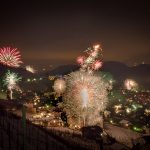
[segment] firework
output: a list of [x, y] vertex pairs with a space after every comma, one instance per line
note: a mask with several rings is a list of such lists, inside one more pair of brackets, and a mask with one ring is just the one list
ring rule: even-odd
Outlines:
[[16, 89], [19, 87], [17, 87], [17, 83], [21, 80], [21, 77], [17, 77], [19, 76], [15, 73], [11, 73], [9, 70], [6, 74], [5, 78], [4, 83], [7, 87], [10, 92], [10, 96], [11, 100], [12, 98], [13, 91], [11, 90]]
[[91, 48], [89, 48], [84, 52], [86, 52], [86, 56], [79, 56], [77, 59], [77, 63], [81, 66], [80, 71], [73, 72], [65, 77], [65, 81], [59, 79], [55, 81], [54, 86], [54, 90], [58, 93], [63, 93], [64, 91], [63, 98], [63, 102], [61, 106], [63, 106], [64, 110], [66, 113], [68, 118], [68, 122], [70, 125], [70, 127], [76, 127], [76, 126], [80, 127], [90, 125], [95, 125], [98, 123], [102, 126], [103, 119], [100, 115], [100, 113], [103, 113], [106, 107], [108, 99], [107, 96], [108, 90], [110, 86], [108, 82], [106, 83], [101, 75], [95, 74], [95, 71], [102, 67], [102, 61], [100, 57], [101, 55], [102, 57], [100, 45], [96, 45]]
[[66, 84], [64, 80], [65, 79], [57, 79], [56, 81], [55, 79], [54, 86], [55, 87], [53, 87], [56, 93], [60, 95], [60, 94], [64, 93], [64, 92], [66, 88]]
[[26, 69], [28, 72], [35, 73], [36, 71], [34, 68], [28, 65], [27, 67], [26, 65]]
[[88, 72], [79, 71], [72, 72], [72, 73], [66, 77], [67, 85], [66, 92], [65, 90], [64, 97], [64, 102], [63, 104], [66, 112], [68, 116], [68, 120], [71, 125], [74, 126], [76, 125], [81, 126], [90, 125], [94, 125], [97, 123], [101, 122], [101, 119], [99, 113], [104, 111], [106, 107], [107, 103], [107, 88], [108, 86], [103, 80], [100, 76], [87, 73]]
[[77, 63], [81, 66], [81, 70], [86, 71], [90, 72], [88, 73], [93, 73], [93, 71], [97, 70], [102, 67], [102, 62], [100, 56], [102, 56], [101, 52], [101, 48], [100, 45], [96, 45], [91, 48], [89, 48], [84, 52], [86, 52], [86, 56], [81, 56], [77, 58]]
[[80, 71], [73, 72], [67, 76], [66, 77], [66, 89], [64, 93], [63, 101], [64, 111], [66, 111], [66, 113], [68, 117], [68, 122], [72, 128], [73, 127], [78, 126], [95, 125], [99, 122], [102, 126], [103, 119], [101, 115], [100, 117], [100, 112], [102, 112], [105, 110], [107, 103], [107, 91], [110, 85], [108, 83], [104, 82], [103, 78], [99, 75], [97, 74], [96, 76], [95, 71], [102, 67], [102, 61], [100, 57], [101, 56], [102, 56], [101, 52], [101, 48], [100, 45], [96, 45], [91, 48], [89, 48], [84, 52], [86, 52], [86, 56], [81, 56], [77, 58], [77, 63], [81, 66]]
[[3, 47], [5, 48], [0, 48], [0, 63], [1, 63], [8, 66], [15, 67], [19, 67], [22, 62], [20, 56], [21, 58], [20, 52], [16, 49], [18, 48], [12, 48], [12, 49], [9, 47]]
[[126, 79], [124, 83], [126, 89], [129, 90], [133, 90], [133, 91], [137, 89], [138, 87], [138, 83], [137, 85], [136, 81], [130, 79]]

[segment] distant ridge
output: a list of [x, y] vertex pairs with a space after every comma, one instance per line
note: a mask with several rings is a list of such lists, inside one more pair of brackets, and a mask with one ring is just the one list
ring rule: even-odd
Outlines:
[[62, 65], [57, 67], [52, 70], [47, 72], [47, 74], [52, 75], [65, 75], [70, 73], [79, 69], [79, 66], [75, 64], [71, 64], [67, 65]]
[[[150, 88], [150, 65], [148, 64], [141, 64], [136, 66], [130, 67], [124, 64], [124, 63], [112, 61], [107, 61], [109, 62], [104, 62], [103, 67], [102, 65], [101, 71], [108, 72], [110, 72], [113, 76], [118, 82], [123, 82], [125, 79], [130, 78], [135, 80], [140, 84], [143, 86], [147, 87], [145, 88]], [[69, 64], [70, 65], [63, 65], [59, 66], [48, 72], [47, 71], [47, 75], [64, 75], [69, 73], [73, 71], [75, 71], [79, 69], [79, 66], [74, 64], [73, 65]]]
[[[107, 61], [109, 62], [104, 62], [103, 67], [102, 65], [101, 71], [108, 72], [110, 72], [113, 76], [115, 80], [121, 83], [122, 82], [127, 78], [133, 79], [143, 86], [150, 89], [150, 65], [148, 64], [142, 64], [135, 66], [129, 67], [123, 63], [119, 62], [111, 61]], [[3, 75], [6, 70], [8, 69], [19, 74], [20, 75], [25, 78], [36, 77], [43, 77], [48, 78], [49, 75], [54, 76], [65, 75], [70, 73], [79, 69], [79, 66], [75, 64], [63, 65], [57, 67], [51, 70], [46, 72], [33, 74], [25, 70], [25, 68], [15, 68], [7, 67], [1, 64], [0, 65], [0, 75]]]
[[10, 67], [0, 64], [0, 75], [2, 75], [8, 70], [12, 71], [19, 74], [20, 75], [26, 78], [28, 77], [32, 77], [35, 75], [30, 72], [26, 71], [26, 69], [21, 67], [16, 68], [12, 67]]

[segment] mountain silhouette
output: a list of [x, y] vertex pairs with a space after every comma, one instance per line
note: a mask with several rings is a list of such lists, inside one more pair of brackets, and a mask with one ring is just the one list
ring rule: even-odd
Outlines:
[[[112, 61], [107, 61], [109, 62], [104, 62], [102, 67], [100, 70], [100, 71], [107, 72], [111, 73], [115, 80], [120, 83], [124, 82], [124, 80], [128, 78], [136, 81], [142, 86], [148, 88], [150, 88], [150, 65], [148, 64], [141, 64], [137, 66], [134, 66], [130, 67], [124, 64], [124, 63]], [[62, 76], [68, 74], [79, 69], [80, 68], [79, 65], [74, 64], [64, 65], [59, 66], [49, 71], [42, 73], [43, 74], [39, 73], [33, 74], [25, 70], [27, 69], [23, 68], [13, 68], [5, 66], [1, 64], [0, 65], [0, 73], [1, 77], [9, 68], [9, 70], [17, 73], [23, 77], [24, 78], [31, 78], [42, 77], [46, 79], [47, 79], [49, 75], [54, 76]], [[44, 81], [47, 82], [47, 80]]]
[[[124, 64], [124, 63], [112, 61], [107, 61], [109, 62], [105, 62], [100, 70], [100, 71], [107, 72], [111, 73], [116, 81], [121, 83], [125, 81], [124, 80], [128, 78], [136, 81], [142, 86], [147, 87], [145, 88], [150, 88], [150, 65], [148, 64], [141, 64], [137, 66], [130, 67]], [[79, 66], [74, 64], [73, 65], [69, 64], [70, 65], [63, 65], [59, 66], [48, 72], [47, 71], [47, 75], [64, 75], [77, 70], [79, 69]]]

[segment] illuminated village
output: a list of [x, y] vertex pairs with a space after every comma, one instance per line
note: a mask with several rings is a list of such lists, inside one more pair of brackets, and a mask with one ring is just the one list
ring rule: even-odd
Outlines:
[[0, 150], [150, 150], [150, 18], [150, 13], [149, 2], [144, 0], [142, 1], [120, 0], [113, 1], [87, 0], [50, 0], [46, 1], [26, 0], [0, 0]]
[[[134, 145], [142, 136], [150, 134], [150, 124], [149, 120], [150, 114], [150, 91], [141, 87], [134, 79], [127, 79], [119, 86], [117, 85], [115, 80], [111, 74], [100, 70], [103, 64], [102, 59], [102, 50], [100, 45], [95, 45], [84, 52], [84, 56], [77, 57], [77, 62], [79, 69], [68, 74], [51, 76], [50, 75], [37, 77], [37, 73], [32, 66], [27, 66], [23, 69], [33, 75], [32, 78], [25, 78], [15, 71], [14, 68], [20, 69], [22, 63], [20, 51], [9, 47], [1, 48], [0, 51], [0, 61], [4, 68], [1, 78], [1, 98], [0, 105], [7, 115], [9, 114], [22, 118], [21, 125], [24, 130], [22, 131], [24, 136], [28, 135], [27, 129], [28, 127], [28, 123], [38, 128], [45, 129], [52, 134], [67, 141], [70, 135], [70, 142], [74, 144], [77, 142], [78, 147], [85, 149], [87, 148], [96, 149], [110, 147], [113, 145], [113, 141], [123, 144], [126, 149], [130, 149], [134, 147]], [[85, 128], [92, 128], [100, 127], [101, 131], [93, 130], [97, 136], [87, 135]], [[44, 82], [48, 83], [49, 89], [44, 88], [39, 90], [32, 88], [32, 85], [39, 86]], [[4, 125], [5, 116], [1, 115], [1, 120], [0, 125]], [[14, 124], [13, 120], [13, 124], [10, 123], [11, 128]], [[101, 139], [103, 139], [103, 145], [102, 147]], [[27, 146], [27, 141], [26, 141], [25, 146]], [[95, 140], [99, 142], [94, 143]], [[25, 86], [29, 88], [24, 88]]]

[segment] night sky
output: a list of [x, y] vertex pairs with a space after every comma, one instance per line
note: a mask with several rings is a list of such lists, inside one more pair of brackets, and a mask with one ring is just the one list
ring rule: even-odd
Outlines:
[[43, 65], [47, 64], [58, 65], [75, 63], [77, 55], [83, 55], [82, 51], [94, 44], [100, 43], [102, 46], [105, 61], [119, 61], [131, 66], [135, 62], [140, 63], [143, 61], [150, 64], [150, 8], [148, 3], [143, 0], [140, 2], [128, 0], [120, 0], [111, 2], [110, 0], [104, 2], [91, 0], [80, 0], [81, 2], [74, 0], [67, 1], [63, 0], [51, 0], [47, 1], [41, 0], [41, 2], [34, 0], [34, 2], [29, 1], [1, 0], [0, 3], [0, 47], [9, 46], [18, 48], [21, 52], [23, 61], [25, 65], [31, 64], [32, 65]]

